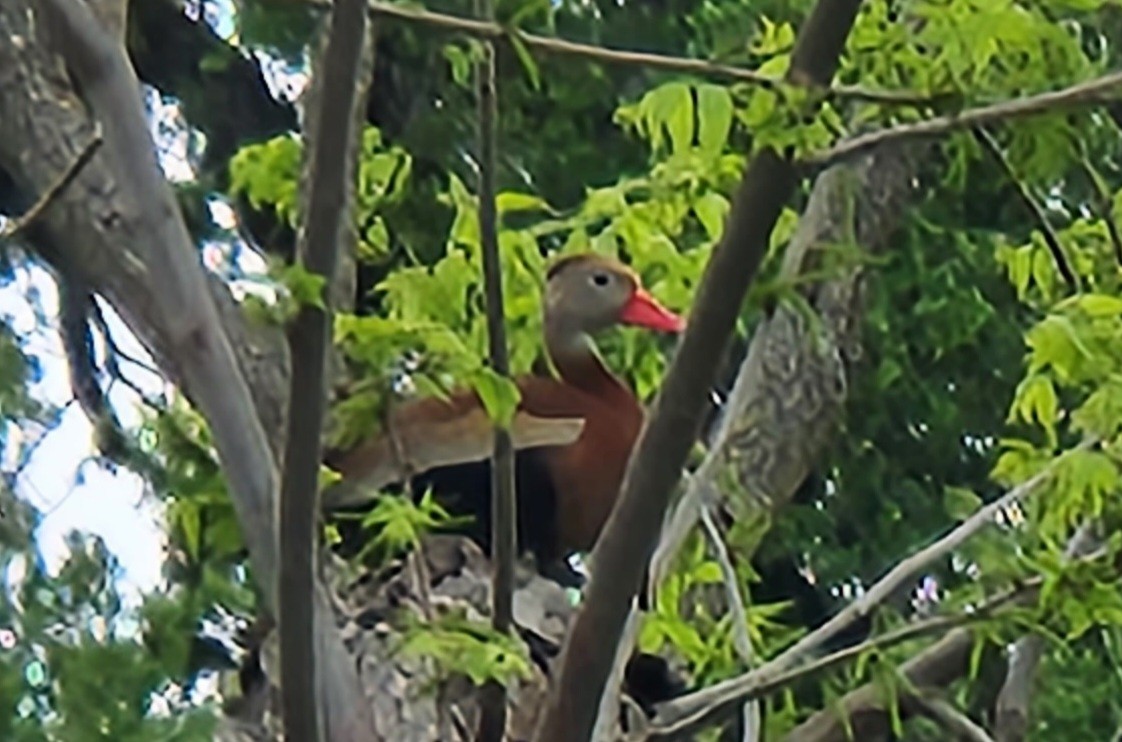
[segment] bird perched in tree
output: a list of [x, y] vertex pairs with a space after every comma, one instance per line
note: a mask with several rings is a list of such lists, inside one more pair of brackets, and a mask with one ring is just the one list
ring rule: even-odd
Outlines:
[[[576, 576], [562, 564], [571, 554], [592, 549], [615, 503], [632, 448], [644, 423], [645, 411], [631, 389], [606, 368], [591, 339], [600, 332], [623, 323], [674, 334], [684, 329], [684, 321], [655, 300], [643, 287], [637, 274], [621, 262], [591, 254], [578, 254], [557, 261], [547, 271], [543, 313], [545, 351], [558, 376], [534, 374], [516, 379], [522, 397], [511, 427], [516, 456], [519, 552], [532, 551], [540, 571], [563, 582]], [[453, 529], [472, 538], [489, 554], [491, 534], [491, 455], [493, 448], [493, 425], [475, 392], [464, 389], [447, 399], [425, 398], [396, 408], [384, 432], [329, 461], [343, 479], [323, 493], [327, 510], [359, 505], [381, 490], [408, 477], [415, 497], [427, 491], [454, 515], [473, 515], [472, 522]]]

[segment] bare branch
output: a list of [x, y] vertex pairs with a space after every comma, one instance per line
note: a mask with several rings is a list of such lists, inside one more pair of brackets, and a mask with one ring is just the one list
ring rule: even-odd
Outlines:
[[1066, 257], [1063, 247], [1044, 210], [1038, 199], [1033, 196], [1028, 187], [1017, 175], [1011, 163], [996, 140], [985, 127], [980, 126], [975, 131], [977, 137], [998, 163], [1016, 189], [1021, 200], [1037, 222], [1057, 269], [1072, 293], [1079, 291], [1079, 280]]
[[[804, 85], [818, 91], [826, 98], [855, 100], [892, 105], [923, 106], [958, 97], [957, 93], [936, 94], [911, 91], [872, 90], [856, 86], [829, 86], [828, 82], [797, 80], [769, 75], [752, 70], [697, 59], [650, 53], [624, 51], [527, 33], [493, 23], [433, 12], [410, 6], [371, 0], [369, 7], [374, 15], [460, 33], [497, 42], [514, 40], [529, 48], [548, 53], [585, 58], [611, 64], [637, 66], [755, 84], [772, 89], [780, 89], [796, 85]], [[327, 0], [310, 0], [315, 5], [328, 5]]]
[[[485, 41], [476, 71], [479, 123], [479, 222], [485, 290], [486, 313], [490, 366], [494, 372], [504, 377], [510, 376], [502, 285], [502, 273], [498, 240], [496, 202], [497, 99], [494, 45]], [[517, 502], [515, 487], [515, 457], [511, 432], [505, 428], [494, 427], [494, 452], [492, 457], [491, 510], [493, 587], [492, 592], [492, 625], [497, 632], [508, 633], [513, 619], [514, 564], [516, 557]], [[502, 742], [506, 728], [506, 688], [492, 680], [482, 690], [478, 739], [484, 742]], [[476, 14], [486, 22], [494, 16], [490, 0], [476, 0]]]
[[[829, 708], [819, 711], [787, 734], [784, 742], [843, 742], [847, 740], [877, 738], [887, 733], [891, 726], [884, 696], [874, 684], [868, 683], [846, 694]], [[915, 655], [900, 666], [899, 673], [912, 688], [943, 688], [966, 674], [975, 640], [969, 628], [955, 628], [939, 641]], [[1084, 559], [1098, 558], [1104, 551], [1090, 552], [1090, 544], [1079, 543], [1074, 537], [1067, 548], [1067, 554]]]
[[940, 725], [950, 734], [952, 738], [961, 742], [994, 742], [987, 732], [979, 725], [944, 699], [919, 694], [910, 696], [909, 701], [915, 704], [921, 713]]
[[661, 740], [677, 739], [697, 732], [706, 726], [720, 721], [736, 704], [766, 696], [790, 685], [795, 682], [821, 673], [855, 659], [871, 651], [880, 651], [914, 640], [938, 634], [991, 617], [1000, 609], [1012, 602], [1028, 600], [1036, 596], [1043, 581], [1038, 577], [1022, 582], [1017, 586], [983, 602], [967, 613], [931, 617], [915, 621], [889, 632], [837, 651], [791, 669], [782, 670], [775, 673], [755, 673], [757, 678], [754, 684], [738, 693], [736, 699], [719, 701], [720, 705], [702, 709], [688, 715], [680, 715], [678, 703], [688, 697], [669, 702], [659, 711], [659, 718], [674, 718], [653, 727], [650, 739]]
[[79, 153], [63, 171], [56, 180], [34, 203], [23, 215], [6, 223], [0, 231], [0, 242], [13, 239], [30, 226], [38, 218], [77, 175], [99, 149], [103, 142], [99, 126], [82, 148]]
[[[737, 574], [719, 529], [713, 519], [709, 504], [704, 502], [701, 506], [701, 520], [721, 570], [727, 595], [726, 600], [733, 619], [732, 623], [734, 644], [738, 654], [748, 668], [754, 664], [755, 659], [750, 637], [744, 599], [741, 593]], [[756, 742], [760, 733], [760, 707], [758, 701], [753, 699], [745, 704], [743, 709], [744, 725], [743, 742]]]
[[338, 0], [333, 6], [318, 75], [318, 113], [309, 122], [304, 171], [308, 189], [306, 215], [298, 238], [297, 257], [307, 271], [323, 280], [321, 304], [303, 303], [287, 332], [293, 365], [289, 393], [289, 414], [281, 486], [279, 545], [282, 554], [278, 578], [282, 713], [286, 738], [315, 742], [323, 738], [324, 726], [316, 680], [315, 585], [314, 552], [318, 510], [317, 498], [323, 422], [327, 395], [326, 370], [332, 335], [332, 292], [341, 250], [353, 250], [353, 182], [357, 175], [357, 146], [361, 125], [359, 115], [365, 103], [372, 56], [363, 52], [370, 43], [364, 0]]
[[1116, 88], [1122, 86], [1122, 72], [1116, 72], [1058, 90], [975, 108], [922, 121], [903, 124], [847, 139], [826, 150], [803, 159], [800, 164], [812, 168], [822, 168], [852, 157], [884, 143], [896, 140], [934, 137], [987, 124], [1082, 107], [1111, 100]]
[[[1012, 503], [1033, 494], [1051, 475], [1056, 466], [1055, 461], [1037, 474], [980, 509], [957, 527], [938, 540], [901, 561], [859, 598], [779, 655], [756, 670], [677, 699], [666, 707], [666, 717], [674, 719], [690, 717], [699, 721], [714, 716], [744, 697], [746, 690], [756, 687], [760, 681], [786, 671], [803, 662], [829, 639], [858, 619], [868, 615], [901, 586], [927, 566], [951, 552], [980, 530], [994, 521], [999, 512]], [[1090, 447], [1091, 443], [1086, 442], [1080, 448]]]
[[[585, 603], [572, 626], [566, 642], [560, 672], [535, 738], [541, 742], [566, 742], [589, 738], [619, 638], [648, 560], [658, 540], [660, 526], [683, 465], [699, 429], [703, 405], [714, 378], [717, 363], [731, 333], [743, 299], [768, 247], [768, 237], [798, 179], [794, 165], [769, 148], [754, 157], [743, 177], [721, 239], [706, 267], [687, 329], [648, 420], [630, 457], [620, 496], [596, 546], [593, 571]], [[805, 22], [793, 53], [787, 79], [829, 84], [861, 0], [820, 0]]]

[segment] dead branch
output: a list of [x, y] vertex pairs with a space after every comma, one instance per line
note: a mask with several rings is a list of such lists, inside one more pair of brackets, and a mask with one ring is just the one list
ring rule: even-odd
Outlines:
[[319, 520], [317, 496], [327, 389], [326, 371], [332, 335], [332, 291], [341, 250], [353, 250], [353, 196], [361, 122], [359, 116], [365, 104], [372, 56], [363, 52], [370, 44], [364, 0], [339, 0], [332, 6], [325, 45], [317, 74], [321, 80], [312, 101], [319, 108], [314, 120], [309, 116], [304, 171], [308, 189], [304, 223], [298, 237], [297, 258], [308, 272], [322, 278], [321, 304], [303, 303], [287, 332], [292, 364], [289, 394], [289, 414], [280, 493], [279, 548], [285, 556], [280, 563], [277, 589], [280, 612], [281, 707], [286, 738], [316, 742], [324, 737], [327, 705], [317, 695], [314, 550]]
[[867, 151], [876, 146], [896, 140], [933, 137], [998, 122], [1082, 107], [1111, 100], [1113, 91], [1122, 85], [1122, 72], [1115, 72], [1058, 90], [974, 108], [922, 121], [903, 124], [846, 139], [833, 147], [803, 159], [800, 163], [809, 168], [823, 168]]
[[[561, 671], [535, 739], [541, 742], [564, 742], [589, 738], [619, 638], [648, 560], [658, 540], [660, 526], [683, 465], [699, 429], [703, 405], [743, 299], [768, 246], [768, 237], [798, 178], [794, 165], [768, 148], [754, 157], [743, 177], [721, 239], [707, 264], [687, 329], [627, 467], [621, 494], [594, 551], [594, 570], [583, 607], [570, 630], [562, 658]], [[788, 79], [830, 83], [861, 0], [820, 0], [805, 22], [793, 53]]]
[[24, 214], [8, 222], [0, 231], [0, 242], [13, 239], [30, 226], [51, 204], [56, 198], [78, 174], [98, 150], [103, 142], [99, 126], [95, 130], [78, 154], [51, 185], [47, 188]]

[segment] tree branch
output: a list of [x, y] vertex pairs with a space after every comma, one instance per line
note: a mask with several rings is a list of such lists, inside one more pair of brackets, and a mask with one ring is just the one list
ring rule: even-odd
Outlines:
[[371, 55], [364, 55], [364, 47], [370, 44], [364, 0], [337, 0], [330, 15], [327, 40], [317, 74], [321, 78], [315, 120], [308, 123], [304, 176], [308, 186], [304, 224], [298, 240], [297, 258], [308, 272], [323, 279], [322, 305], [302, 304], [288, 331], [292, 368], [289, 395], [289, 415], [281, 485], [279, 548], [284, 557], [280, 563], [278, 583], [282, 711], [286, 738], [316, 742], [324, 737], [316, 679], [316, 654], [314, 545], [318, 521], [317, 499], [323, 422], [326, 404], [326, 365], [331, 344], [332, 292], [341, 250], [353, 248], [353, 196], [361, 113], [369, 80]]
[[[479, 125], [479, 224], [485, 289], [486, 317], [490, 366], [495, 373], [508, 378], [510, 374], [502, 283], [502, 270], [498, 243], [496, 201], [497, 100], [494, 45], [486, 40], [482, 45], [482, 55], [476, 67]], [[491, 461], [492, 593], [492, 627], [503, 634], [509, 633], [513, 617], [514, 563], [516, 558], [517, 510], [514, 449], [510, 430], [496, 426], [494, 433], [494, 450]], [[506, 687], [491, 680], [482, 690], [478, 739], [482, 742], [502, 742], [506, 728]], [[481, 19], [488, 20], [494, 16], [490, 0], [476, 0], [476, 12]]]
[[[728, 708], [743, 698], [747, 690], [756, 687], [762, 680], [783, 672], [803, 662], [829, 639], [858, 619], [867, 616], [902, 585], [927, 566], [951, 552], [980, 530], [994, 521], [998, 513], [1010, 504], [1034, 493], [1050, 476], [1056, 465], [1054, 461], [1040, 472], [979, 510], [943, 537], [901, 561], [859, 598], [776, 657], [758, 669], [679, 698], [665, 707], [665, 717], [672, 720], [689, 717], [700, 723], [707, 719], [728, 713]], [[1089, 442], [1079, 448], [1091, 446]]]
[[[650, 53], [624, 51], [527, 33], [491, 22], [438, 13], [409, 6], [370, 0], [369, 7], [374, 15], [400, 21], [414, 23], [496, 42], [514, 40], [529, 48], [547, 53], [584, 58], [611, 64], [637, 66], [755, 84], [776, 90], [794, 85], [810, 87], [828, 98], [854, 100], [897, 105], [930, 105], [958, 94], [934, 94], [911, 91], [872, 90], [855, 86], [829, 86], [829, 81], [806, 81], [768, 75], [752, 70], [697, 59]], [[329, 5], [328, 0], [310, 0], [315, 5]]]
[[[787, 734], [783, 742], [843, 742], [850, 739], [866, 739], [879, 738], [889, 732], [891, 725], [884, 695], [874, 684], [868, 683], [846, 694], [829, 708], [819, 711]], [[900, 666], [899, 673], [912, 688], [943, 688], [966, 674], [975, 642], [972, 632], [967, 628], [955, 628], [939, 641], [918, 653]], [[1069, 543], [1067, 553], [1084, 558], [1096, 558], [1098, 554], [1090, 552], [1089, 545], [1079, 544], [1075, 538]]]
[[[736, 571], [719, 529], [712, 516], [709, 503], [702, 503], [701, 508], [701, 521], [715, 555], [723, 577], [728, 608], [732, 616], [732, 623], [734, 646], [745, 666], [750, 667], [754, 664], [755, 658], [750, 637], [744, 599], [742, 596]], [[757, 700], [753, 699], [744, 704], [743, 711], [744, 725], [743, 742], [756, 742], [760, 733], [760, 706]]]
[[1110, 100], [1112, 92], [1122, 85], [1122, 72], [1115, 72], [1061, 89], [975, 108], [922, 121], [904, 124], [849, 138], [826, 150], [801, 159], [801, 164], [809, 168], [823, 168], [865, 152], [874, 147], [892, 141], [939, 136], [955, 131], [973, 128], [987, 124], [1081, 107]]
[[95, 130], [78, 154], [47, 189], [39, 197], [28, 210], [18, 217], [9, 221], [0, 231], [0, 242], [14, 239], [34, 223], [64, 189], [69, 185], [102, 145], [103, 141], [99, 126]]
[[[572, 626], [565, 645], [559, 681], [553, 689], [535, 739], [541, 742], [567, 742], [589, 738], [619, 637], [648, 560], [656, 544], [662, 520], [686, 458], [699, 429], [703, 405], [714, 378], [717, 363], [731, 333], [743, 299], [768, 247], [768, 237], [798, 178], [794, 165], [768, 148], [755, 156], [744, 174], [722, 237], [707, 265], [687, 329], [648, 420], [630, 457], [620, 496], [597, 545], [586, 601]], [[794, 49], [787, 80], [830, 83], [861, 0], [820, 0], [806, 21]]]
[[909, 695], [909, 701], [917, 706], [919, 712], [941, 726], [956, 740], [960, 742], [994, 742], [987, 732], [979, 725], [944, 699], [919, 694]]
[[[275, 330], [249, 327], [224, 286], [207, 278], [156, 157], [135, 76], [122, 47], [100, 29], [87, 4], [71, 0], [12, 0], [0, 4], [0, 37], [23, 39], [23, 44], [0, 44], [0, 108], [25, 114], [0, 117], [0, 164], [24, 190], [46, 189], [99, 124], [105, 143], [40, 220], [34, 247], [51, 265], [65, 265], [110, 303], [168, 377], [179, 385], [209, 423], [248, 552], [263, 611], [275, 612], [277, 569], [276, 518], [278, 475], [276, 456], [286, 407], [281, 384], [287, 368], [283, 343], [277, 343]], [[319, 696], [328, 701], [331, 740], [370, 740], [374, 722], [354, 666], [343, 645], [324, 591], [318, 588], [315, 599], [317, 634], [325, 669]], [[60, 75], [60, 59], [65, 62], [67, 75]]]
[[[1036, 596], [1044, 578], [1034, 577], [981, 603], [969, 612], [922, 619], [793, 668], [769, 675], [761, 673], [753, 686], [742, 691], [733, 704], [722, 703], [722, 709], [705, 709], [691, 715], [681, 716], [670, 722], [659, 723], [650, 730], [650, 740], [682, 739], [727, 716], [735, 705], [761, 698], [789, 686], [795, 682], [824, 672], [873, 651], [882, 651], [907, 642], [937, 634], [991, 617], [1000, 609], [1012, 602], [1028, 600]], [[664, 704], [658, 717], [677, 715], [675, 706], [681, 698]]]

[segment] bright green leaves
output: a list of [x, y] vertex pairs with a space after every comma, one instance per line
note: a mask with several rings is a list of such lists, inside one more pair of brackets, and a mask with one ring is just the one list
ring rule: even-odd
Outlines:
[[719, 155], [725, 147], [731, 132], [733, 117], [733, 104], [731, 96], [727, 88], [709, 84], [698, 85], [696, 90], [698, 127], [697, 134], [698, 145], [704, 153], [714, 156]]
[[292, 299], [299, 306], [310, 306], [326, 310], [324, 295], [326, 280], [324, 276], [309, 272], [300, 264], [290, 264], [280, 269], [278, 277]]
[[1018, 386], [1008, 418], [1010, 422], [1017, 420], [1030, 424], [1037, 424], [1047, 432], [1049, 443], [1054, 446], [1056, 442], [1056, 427], [1059, 409], [1058, 397], [1052, 380], [1044, 374], [1033, 374], [1027, 378]]
[[301, 164], [301, 144], [294, 136], [284, 135], [265, 142], [244, 147], [230, 160], [230, 195], [245, 195], [254, 208], [271, 206], [279, 218], [290, 227], [295, 227], [298, 214], [298, 186]]
[[470, 620], [459, 615], [451, 614], [439, 617], [430, 622], [415, 622], [407, 628], [398, 649], [404, 656], [423, 657], [434, 661], [441, 675], [458, 675], [467, 677], [472, 683], [478, 686], [492, 680], [505, 684], [530, 676], [531, 670], [525, 646], [518, 640], [495, 631], [486, 623]]
[[361, 560], [371, 552], [390, 553], [413, 549], [420, 543], [423, 537], [439, 528], [448, 526], [463, 520], [451, 516], [432, 496], [431, 492], [425, 492], [419, 502], [415, 504], [408, 498], [395, 496], [386, 496], [378, 498], [374, 506], [362, 519], [362, 526], [376, 534], [356, 559]]
[[622, 107], [617, 111], [616, 121], [634, 129], [638, 135], [649, 141], [652, 152], [684, 155], [696, 147], [709, 158], [719, 156], [726, 146], [732, 129], [734, 105], [728, 88], [712, 84], [691, 85], [683, 82], [670, 82], [655, 88], [644, 95], [636, 104]]
[[510, 379], [500, 375], [488, 367], [483, 367], [471, 376], [470, 383], [482, 402], [490, 418], [499, 426], [505, 429], [510, 427], [520, 399], [520, 393], [516, 384]]

